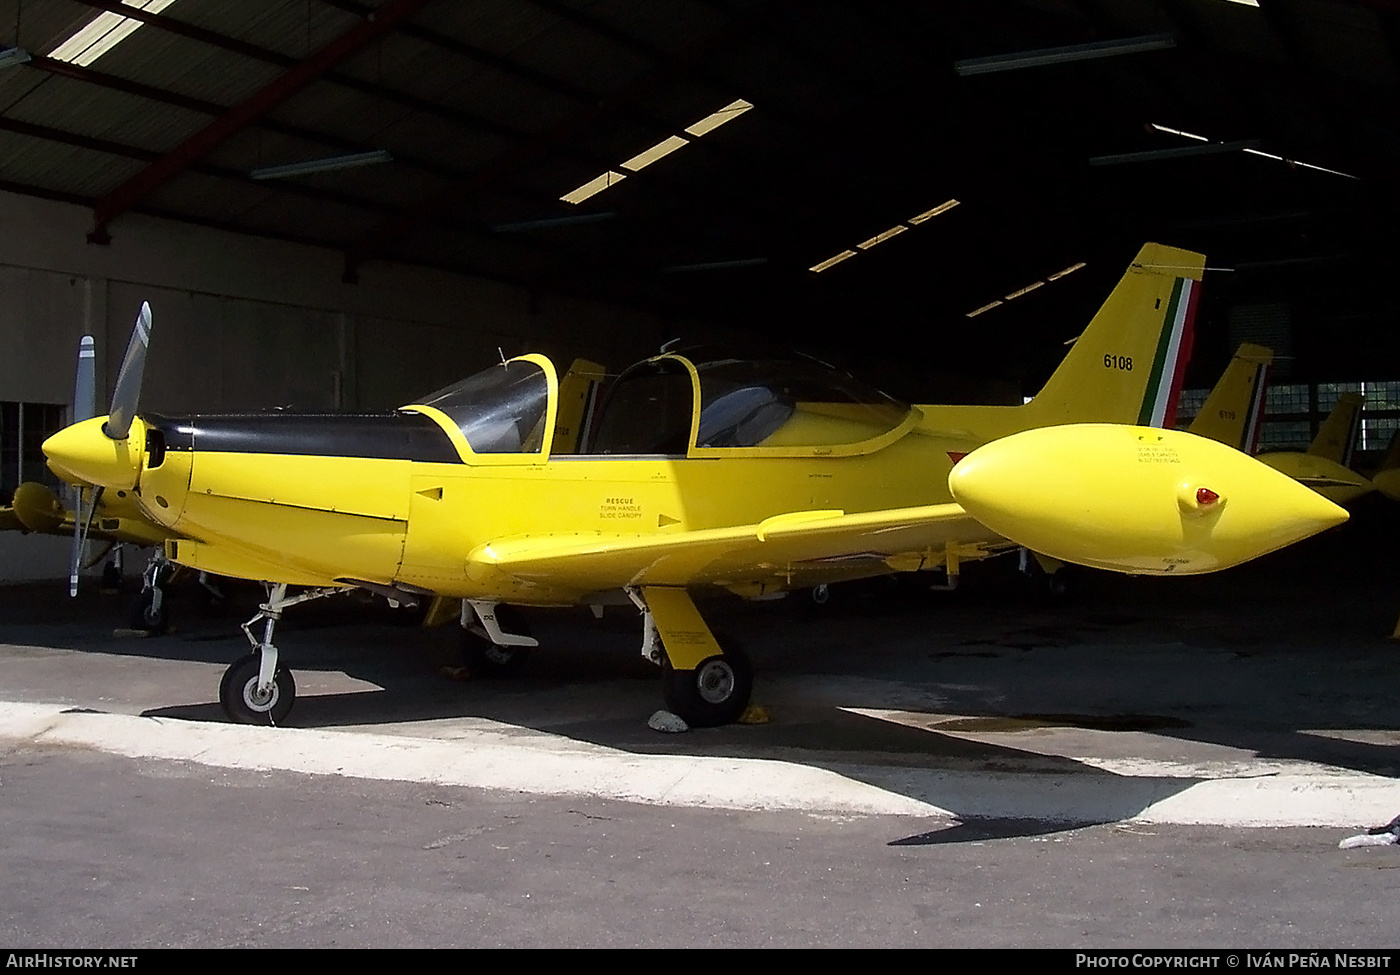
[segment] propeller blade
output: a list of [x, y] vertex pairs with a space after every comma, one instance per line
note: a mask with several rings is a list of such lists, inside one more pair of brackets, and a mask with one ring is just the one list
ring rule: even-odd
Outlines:
[[78, 593], [79, 576], [82, 566], [82, 554], [92, 522], [95, 517], [104, 488], [98, 487], [93, 493], [91, 506], [85, 519], [83, 515], [82, 492], [79, 492], [74, 514], [74, 524], [71, 551], [69, 588], [71, 597], [76, 597]]
[[117, 379], [108, 420], [103, 430], [112, 440], [125, 440], [138, 404], [150, 335], [152, 319], [149, 303], [143, 302]]
[[78, 423], [89, 419], [96, 415], [95, 352], [94, 338], [88, 334], [81, 338], [72, 405], [72, 423]]

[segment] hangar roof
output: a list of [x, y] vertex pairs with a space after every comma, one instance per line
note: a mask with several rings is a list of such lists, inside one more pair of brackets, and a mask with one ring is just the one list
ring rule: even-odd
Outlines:
[[[706, 318], [807, 346], [897, 349], [938, 360], [943, 371], [1021, 376], [1058, 354], [1145, 239], [1208, 253], [1207, 367], [1217, 371], [1239, 309], [1288, 306], [1297, 360], [1314, 377], [1400, 377], [1400, 340], [1392, 276], [1400, 154], [1400, 0], [648, 0], [3, 0], [0, 4], [0, 188], [78, 203], [93, 210], [93, 241], [120, 237], [125, 215], [140, 212], [330, 247], [344, 254], [347, 280], [375, 261], [410, 262], [655, 310], [677, 321]], [[333, 168], [287, 175], [273, 167], [308, 161]]]

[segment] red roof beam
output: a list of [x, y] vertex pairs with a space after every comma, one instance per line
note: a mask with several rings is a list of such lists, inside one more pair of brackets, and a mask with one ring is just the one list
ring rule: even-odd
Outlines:
[[106, 229], [112, 221], [134, 207], [201, 158], [347, 58], [356, 53], [428, 4], [433, 0], [391, 0], [353, 28], [299, 63], [242, 103], [230, 109], [192, 137], [98, 201], [94, 208], [94, 229], [88, 240], [106, 244], [110, 239]]

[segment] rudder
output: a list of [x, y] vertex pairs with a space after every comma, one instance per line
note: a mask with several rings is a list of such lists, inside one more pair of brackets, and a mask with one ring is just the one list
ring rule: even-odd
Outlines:
[[1024, 407], [1031, 427], [1084, 422], [1110, 422], [1162, 427], [1174, 425], [1176, 402], [1191, 349], [1195, 311], [1205, 258], [1198, 253], [1151, 243], [1144, 245], [1122, 278], [1040, 392]]
[[1271, 349], [1249, 343], [1242, 343], [1220, 378], [1210, 392], [1200, 411], [1188, 428], [1188, 432], [1221, 442], [1252, 455], [1256, 450], [1267, 385], [1267, 373], [1274, 357]]

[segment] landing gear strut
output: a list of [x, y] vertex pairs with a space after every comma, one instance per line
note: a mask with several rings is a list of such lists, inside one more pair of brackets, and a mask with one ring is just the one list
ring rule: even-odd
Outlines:
[[[272, 641], [275, 626], [286, 609], [302, 603], [352, 591], [344, 587], [327, 587], [288, 597], [286, 584], [270, 585], [267, 601], [259, 607], [259, 611], [241, 627], [252, 648], [251, 652], [233, 663], [226, 671], [221, 681], [219, 695], [222, 708], [232, 722], [278, 726], [284, 721], [294, 702], [296, 692], [293, 674], [279, 664], [279, 651]], [[260, 621], [266, 621], [261, 641], [254, 635], [253, 628]]]
[[473, 677], [509, 677], [518, 674], [526, 662], [530, 648], [538, 646], [538, 641], [529, 635], [525, 619], [510, 606], [479, 600], [462, 600], [460, 618], [461, 634], [460, 649], [466, 669]]
[[627, 593], [643, 615], [643, 657], [663, 667], [663, 697], [668, 708], [692, 727], [711, 727], [730, 723], [738, 719], [748, 707], [753, 685], [753, 672], [747, 655], [728, 639], [717, 639], [704, 622], [686, 590], [678, 588], [646, 587], [640, 590], [628, 588]]
[[166, 558], [162, 549], [157, 548], [148, 561], [142, 573], [143, 587], [130, 608], [127, 624], [133, 629], [143, 630], [152, 636], [165, 633], [169, 624], [169, 616], [164, 587], [170, 576], [172, 563]]

